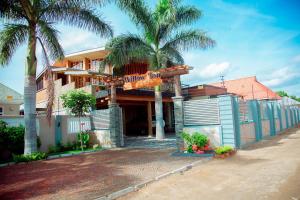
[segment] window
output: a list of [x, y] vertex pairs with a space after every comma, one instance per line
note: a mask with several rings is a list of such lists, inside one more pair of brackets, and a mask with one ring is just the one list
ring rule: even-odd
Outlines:
[[0, 107], [0, 116], [3, 115], [3, 109], [4, 108]]
[[105, 67], [101, 66], [101, 63], [102, 61], [98, 59], [95, 59], [91, 61], [91, 66], [90, 70], [93, 71], [98, 72], [101, 71], [99, 72], [104, 72], [104, 68]]
[[43, 78], [41, 78], [37, 80], [37, 91], [41, 90], [42, 88], [43, 90]]

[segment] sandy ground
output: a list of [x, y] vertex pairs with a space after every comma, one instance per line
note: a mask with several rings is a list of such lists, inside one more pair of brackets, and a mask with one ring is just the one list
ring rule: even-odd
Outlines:
[[300, 199], [300, 129], [291, 129], [282, 134], [256, 144], [244, 150], [240, 150], [237, 155], [231, 158], [223, 160], [214, 160], [206, 164], [197, 166], [183, 174], [174, 175], [167, 178], [151, 184], [137, 192], [131, 193], [121, 198], [122, 200], [135, 199], [141, 199], [145, 200], [156, 199], [162, 200], [167, 199], [207, 199], [212, 200], [217, 199], [227, 200], [225, 199], [235, 200], [262, 199], [283, 200], [287, 199], [295, 200]]
[[65, 199], [69, 200], [94, 199], [125, 188], [129, 186], [144, 182], [155, 177], [193, 162], [199, 160], [199, 158], [191, 158], [173, 157], [169, 155], [175, 150], [171, 149], [122, 149], [118, 150], [108, 150], [94, 153], [44, 161], [38, 161], [25, 164], [21, 164], [10, 166], [0, 168], [0, 199], [10, 199], [14, 200], [18, 199], [46, 199], [61, 200]]

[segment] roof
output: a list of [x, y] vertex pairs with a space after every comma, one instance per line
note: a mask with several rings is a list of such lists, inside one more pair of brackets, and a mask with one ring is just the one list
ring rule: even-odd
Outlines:
[[7, 104], [23, 104], [23, 95], [22, 95], [9, 87], [1, 83], [0, 84], [0, 103]]
[[[242, 97], [246, 100], [255, 99], [281, 99], [281, 97], [274, 92], [269, 88], [258, 81], [257, 82], [256, 76], [250, 76], [252, 77], [238, 78], [240, 79], [230, 80], [224, 81], [225, 89], [226, 87], [228, 93], [232, 93]], [[219, 82], [215, 83], [211, 83], [210, 85], [221, 87], [223, 86], [223, 82]]]

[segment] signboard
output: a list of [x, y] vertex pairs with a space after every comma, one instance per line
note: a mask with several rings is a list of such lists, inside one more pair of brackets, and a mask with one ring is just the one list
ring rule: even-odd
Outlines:
[[6, 99], [7, 97], [7, 101], [12, 101], [13, 100], [13, 96], [7, 96]]
[[145, 88], [157, 86], [162, 84], [162, 81], [160, 72], [157, 72], [149, 71], [144, 74], [139, 74], [125, 75], [123, 79], [124, 80], [124, 84], [123, 89], [125, 90], [129, 90], [141, 88]]

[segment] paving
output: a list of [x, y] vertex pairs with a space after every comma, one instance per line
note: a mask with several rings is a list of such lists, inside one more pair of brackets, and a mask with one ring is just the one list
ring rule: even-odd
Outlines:
[[241, 150], [233, 157], [223, 160], [216, 159], [203, 165], [197, 166], [182, 174], [178, 174], [170, 176], [157, 182], [152, 183], [138, 191], [129, 194], [120, 198], [120, 200], [151, 200], [184, 199], [233, 200], [290, 200], [300, 200], [300, 129], [290, 129], [284, 133], [255, 144], [243, 150]]
[[128, 187], [132, 185], [139, 184], [176, 169], [199, 160], [201, 158], [186, 158], [169, 156], [175, 149], [159, 149], [152, 148], [148, 149], [125, 149], [107, 150], [99, 152], [69, 157], [61, 158], [50, 160], [32, 162], [27, 164], [19, 164], [0, 168], [0, 199], [70, 199], [94, 199]]

